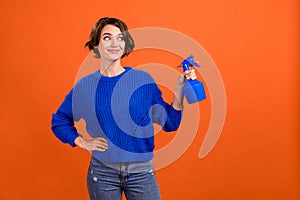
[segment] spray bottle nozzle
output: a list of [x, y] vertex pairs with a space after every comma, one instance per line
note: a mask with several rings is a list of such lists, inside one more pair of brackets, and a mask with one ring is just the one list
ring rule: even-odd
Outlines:
[[182, 61], [181, 65], [179, 66], [178, 67], [178, 68], [182, 67], [184, 71], [190, 70], [190, 66], [193, 66], [200, 67], [200, 66], [197, 62], [193, 60], [194, 56], [192, 55], [189, 56], [189, 57]]

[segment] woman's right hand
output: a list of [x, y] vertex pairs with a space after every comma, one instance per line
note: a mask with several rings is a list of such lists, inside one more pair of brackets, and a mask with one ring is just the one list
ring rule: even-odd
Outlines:
[[107, 140], [103, 137], [94, 138], [90, 140], [88, 140], [80, 136], [76, 138], [74, 142], [75, 142], [75, 144], [81, 148], [86, 150], [92, 153], [92, 151], [98, 151], [103, 152], [107, 150], [108, 148], [108, 144]]

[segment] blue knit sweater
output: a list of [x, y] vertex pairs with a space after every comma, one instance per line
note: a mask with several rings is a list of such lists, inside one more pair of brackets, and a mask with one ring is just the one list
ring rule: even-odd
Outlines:
[[181, 121], [182, 112], [174, 109], [171, 105], [166, 103], [162, 98], [162, 94], [151, 76], [147, 72], [126, 67], [124, 72], [118, 76], [112, 77], [102, 76], [98, 71], [81, 79], [72, 89], [61, 104], [56, 113], [52, 115], [52, 129], [54, 133], [62, 142], [67, 143], [74, 147], [74, 141], [79, 134], [74, 126], [74, 122], [84, 118], [87, 131], [91, 137], [105, 137], [108, 141], [108, 150], [104, 152], [94, 151], [93, 156], [99, 160], [106, 162], [141, 162], [151, 160], [153, 156], [154, 142], [154, 130], [153, 123], [157, 123], [161, 125], [164, 131], [173, 131], [177, 129]]

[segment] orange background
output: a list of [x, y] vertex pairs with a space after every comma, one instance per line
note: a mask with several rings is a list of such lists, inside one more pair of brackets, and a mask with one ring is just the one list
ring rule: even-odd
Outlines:
[[[300, 199], [299, 104], [299, 4], [297, 0], [256, 0], [252, 1], [224, 0], [146, 1], [66, 1], [56, 0], [48, 1], [13, 1], [5, 0], [0, 2], [1, 52], [1, 97], [0, 186], [0, 199], [88, 199], [85, 180], [89, 157], [87, 152], [64, 145], [55, 138], [50, 129], [51, 113], [55, 112], [65, 95], [73, 85], [78, 69], [88, 52], [83, 46], [87, 39], [92, 26], [100, 17], [107, 16], [122, 18], [132, 28], [152, 26], [170, 28], [192, 37], [206, 49], [216, 63], [223, 78], [227, 95], [227, 113], [225, 125], [219, 141], [211, 153], [203, 159], [198, 159], [199, 149], [205, 135], [210, 113], [210, 105], [209, 100], [200, 104], [203, 120], [196, 138], [193, 143], [183, 156], [171, 165], [156, 172], [163, 199], [248, 200], [295, 200]], [[173, 138], [172, 134], [159, 134], [156, 139], [158, 146], [162, 146]], [[138, 54], [123, 61], [133, 64], [143, 63], [144, 57]], [[149, 62], [172, 62], [168, 56], [160, 58], [146, 56]]]

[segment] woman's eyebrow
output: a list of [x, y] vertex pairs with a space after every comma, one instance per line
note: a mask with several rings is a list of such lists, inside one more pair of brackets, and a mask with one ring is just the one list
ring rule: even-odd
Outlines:
[[[111, 36], [113, 34], [109, 33], [103, 33], [102, 36], [107, 35]], [[123, 35], [124, 34], [120, 33], [116, 35], [119, 36], [121, 35], [122, 37]]]
[[113, 35], [110, 33], [103, 33], [102, 36], [107, 35]]

